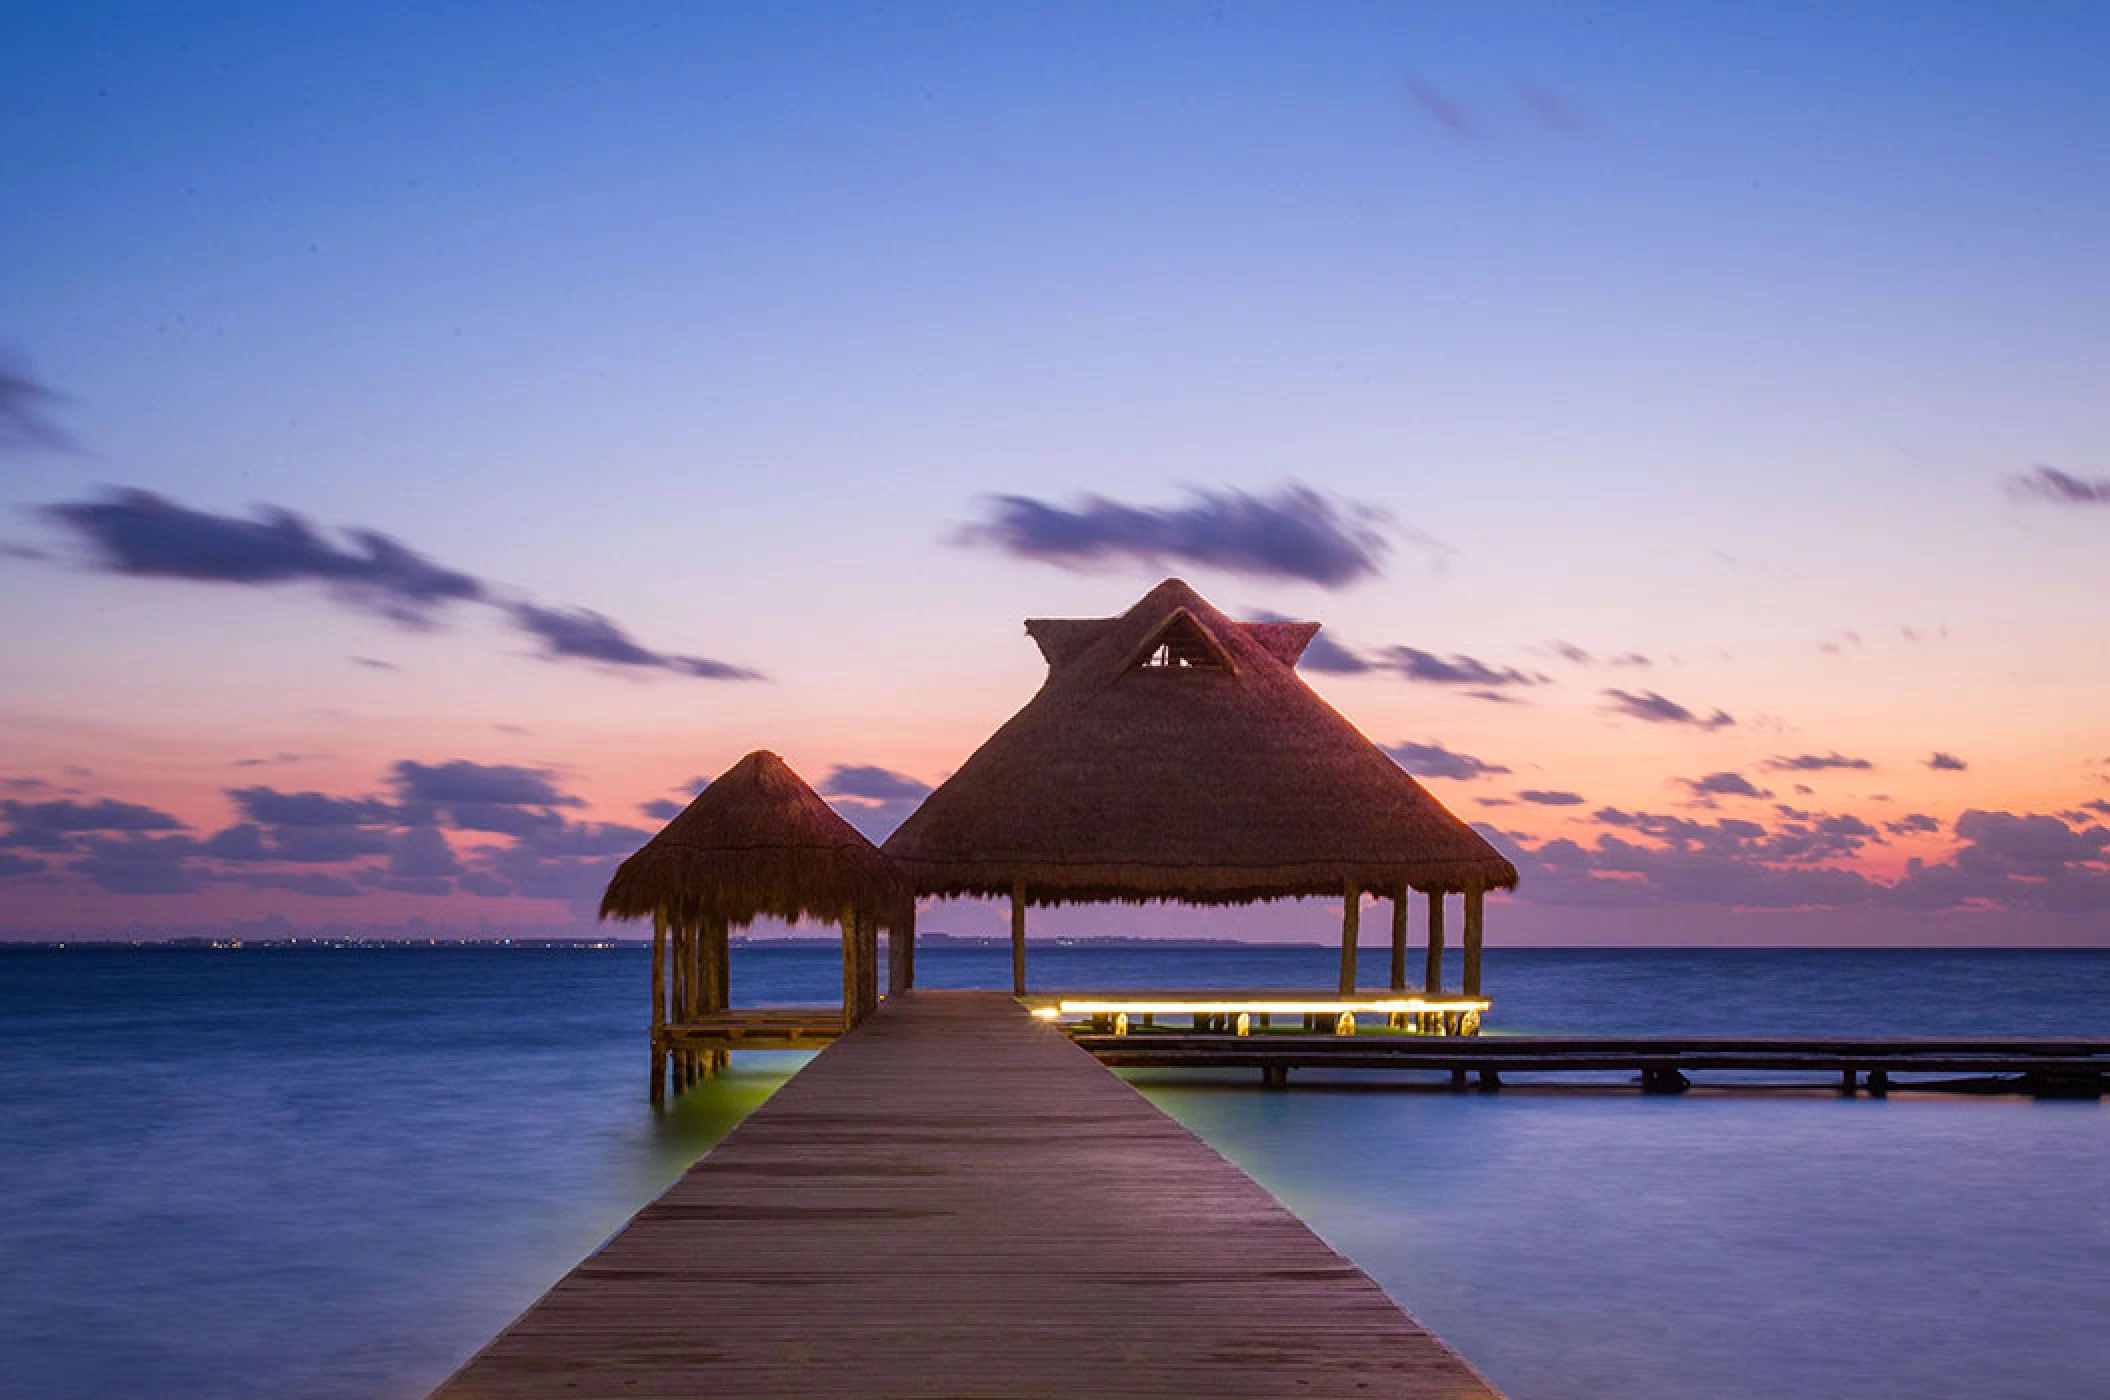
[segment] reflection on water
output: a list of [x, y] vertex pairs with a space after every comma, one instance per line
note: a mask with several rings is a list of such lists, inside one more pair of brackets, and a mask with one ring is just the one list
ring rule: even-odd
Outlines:
[[15, 1398], [420, 1396], [656, 1194], [808, 1057], [802, 1054], [741, 1056], [735, 1071], [654, 1116], [644, 1101], [648, 1067], [631, 964], [581, 954], [414, 953], [89, 954], [55, 970], [11, 954], [0, 963], [0, 1394]]
[[[643, 953], [461, 950], [0, 953], [0, 1396], [46, 1399], [421, 1396], [763, 1099], [805, 1057], [740, 1055], [734, 1072], [654, 1114], [646, 1102]], [[1275, 1190], [1519, 1400], [2110, 1395], [2098, 1319], [2110, 1313], [2110, 1109], [2010, 1100], [1563, 1096], [1196, 1085], [1151, 1093]], [[2074, 954], [1497, 953], [1488, 960], [1500, 1026], [1572, 1031], [2104, 1034], [2110, 1030], [2110, 956]], [[1329, 949], [1035, 949], [1040, 985], [1329, 985]], [[839, 969], [829, 949], [739, 949], [733, 975], [743, 1001], [822, 1003], [839, 994]], [[1008, 985], [1007, 950], [931, 947], [918, 969], [930, 985]]]
[[1456, 1094], [1362, 1087], [1267, 1092], [1136, 1074], [1149, 1096], [1261, 1181], [1516, 1400], [1772, 1400], [1776, 1397], [2073, 1397], [2110, 1395], [2110, 1352], [2099, 1323], [2110, 1310], [2110, 1110], [2092, 1103], [1900, 1096], [1887, 1101], [1812, 1095]]

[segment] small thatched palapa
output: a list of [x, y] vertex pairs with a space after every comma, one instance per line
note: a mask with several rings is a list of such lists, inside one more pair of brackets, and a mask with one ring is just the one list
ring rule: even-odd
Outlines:
[[1041, 691], [924, 801], [883, 847], [923, 895], [1018, 895], [1035, 904], [1093, 901], [1224, 903], [1409, 887], [1440, 893], [1514, 887], [1515, 868], [1306, 685], [1293, 668], [1319, 624], [1233, 621], [1178, 579], [1165, 581], [1119, 618], [1028, 621], [1050, 667]]
[[630, 918], [673, 909], [690, 919], [739, 927], [763, 916], [839, 921], [850, 911], [885, 924], [899, 917], [910, 897], [899, 872], [878, 849], [840, 817], [777, 754], [757, 750], [714, 781], [648, 843], [620, 865], [604, 896], [600, 916]]

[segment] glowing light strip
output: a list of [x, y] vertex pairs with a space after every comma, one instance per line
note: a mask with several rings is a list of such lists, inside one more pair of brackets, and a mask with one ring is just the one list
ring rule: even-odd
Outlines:
[[1177, 1015], [1182, 1014], [1338, 1014], [1346, 1012], [1377, 1014], [1435, 1012], [1486, 1011], [1492, 1006], [1490, 999], [1456, 999], [1388, 998], [1384, 999], [1268, 1001], [1215, 1000], [1207, 1001], [1091, 1000], [1061, 999], [1055, 1006], [1033, 1009], [1033, 1016], [1050, 1020], [1065, 1014]]

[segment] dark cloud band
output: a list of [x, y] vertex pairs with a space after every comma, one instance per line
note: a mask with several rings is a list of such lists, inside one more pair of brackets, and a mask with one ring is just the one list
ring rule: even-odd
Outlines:
[[994, 548], [1018, 557], [1071, 568], [1089, 568], [1114, 563], [1193, 564], [1254, 577], [1296, 580], [1336, 589], [1378, 576], [1390, 547], [1383, 513], [1365, 504], [1342, 500], [1303, 486], [1289, 485], [1268, 497], [1233, 489], [1191, 491], [1185, 504], [1164, 507], [1131, 505], [1092, 495], [1070, 508], [1025, 496], [990, 497], [985, 518], [959, 531], [958, 542]]
[[[603, 613], [500, 596], [501, 590], [469, 573], [441, 565], [380, 531], [354, 528], [331, 533], [289, 509], [265, 506], [252, 518], [197, 510], [144, 490], [118, 489], [90, 499], [42, 506], [35, 513], [69, 534], [85, 549], [90, 566], [108, 574], [244, 587], [318, 586], [337, 601], [415, 630], [431, 629], [451, 605], [469, 603], [495, 607], [513, 626], [539, 641], [542, 655], [549, 660], [648, 670], [708, 680], [759, 680], [759, 673], [725, 661], [648, 649]], [[373, 669], [397, 669], [386, 661], [354, 656], [353, 663]]]

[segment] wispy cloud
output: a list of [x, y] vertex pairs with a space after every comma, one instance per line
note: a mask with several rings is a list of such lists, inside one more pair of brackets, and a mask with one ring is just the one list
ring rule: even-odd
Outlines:
[[1776, 755], [1764, 760], [1759, 766], [1768, 772], [1812, 772], [1834, 770], [1849, 770], [1866, 771], [1874, 768], [1872, 762], [1864, 758], [1846, 756], [1834, 751], [1826, 754]]
[[1561, 660], [1580, 667], [1608, 666], [1618, 668], [1645, 668], [1654, 666], [1652, 658], [1635, 650], [1601, 657], [1578, 645], [1561, 639], [1555, 639], [1546, 643], [1542, 650]]
[[[1234, 489], [1191, 489], [1184, 505], [1138, 506], [1091, 495], [1069, 508], [1030, 497], [1005, 495], [989, 498], [986, 518], [958, 531], [958, 543], [995, 548], [1014, 556], [1074, 569], [1119, 564], [1194, 564], [1252, 577], [1294, 580], [1337, 589], [1381, 575], [1395, 531], [1384, 511], [1292, 483], [1267, 496]], [[1422, 536], [1407, 535], [1432, 550], [1441, 548]]]
[[345, 604], [374, 612], [398, 624], [421, 629], [433, 625], [435, 610], [453, 602], [484, 599], [485, 585], [469, 574], [439, 565], [376, 530], [353, 529], [336, 541], [294, 512], [267, 506], [253, 519], [194, 510], [142, 489], [119, 489], [96, 499], [41, 507], [43, 516], [71, 531], [88, 548], [95, 566], [114, 574], [236, 585], [319, 584]]
[[523, 766], [486, 764], [458, 759], [432, 765], [404, 759], [393, 766], [391, 779], [403, 802], [448, 807], [463, 805], [476, 806], [578, 807], [584, 802], [558, 789], [550, 770]]
[[311, 756], [296, 752], [282, 751], [272, 755], [251, 757], [233, 760], [229, 766], [239, 768], [248, 768], [291, 765], [306, 761]]
[[2006, 479], [2010, 495], [2018, 499], [2033, 500], [2060, 506], [2110, 506], [2110, 477], [2082, 478], [2047, 465], [2038, 465], [2028, 472], [2015, 474]]
[[819, 789], [824, 795], [852, 797], [876, 801], [911, 799], [919, 801], [933, 790], [930, 785], [903, 773], [873, 765], [837, 765], [823, 780]]
[[1773, 795], [1770, 791], [1760, 789], [1740, 773], [1733, 771], [1720, 771], [1695, 779], [1675, 779], [1697, 798], [1706, 799], [1722, 796], [1754, 798], [1768, 798]]
[[[197, 510], [144, 490], [114, 489], [94, 498], [34, 508], [36, 514], [71, 535], [86, 551], [88, 566], [109, 574], [241, 587], [317, 586], [338, 602], [408, 628], [428, 631], [455, 604], [481, 604], [496, 609], [511, 625], [539, 641], [544, 658], [715, 680], [758, 680], [759, 673], [728, 662], [647, 648], [606, 615], [589, 609], [537, 604], [461, 570], [442, 565], [378, 530], [359, 528], [327, 531], [292, 510], [264, 505], [251, 517]], [[393, 662], [353, 655], [349, 662], [368, 669], [395, 670]]]
[[1516, 668], [1488, 663], [1462, 653], [1445, 656], [1407, 646], [1388, 646], [1374, 654], [1373, 662], [1379, 668], [1389, 670], [1407, 680], [1431, 684], [1471, 686], [1486, 688], [1542, 685], [1550, 681], [1544, 674], [1526, 672]]
[[377, 799], [337, 797], [314, 791], [285, 792], [262, 785], [230, 790], [228, 794], [245, 818], [266, 825], [318, 827], [367, 825], [392, 821], [398, 815], [393, 805]]
[[844, 818], [874, 842], [882, 841], [911, 814], [932, 790], [931, 785], [906, 774], [875, 765], [850, 764], [833, 767], [816, 788], [836, 806]]
[[1461, 138], [1472, 139], [1481, 136], [1480, 126], [1472, 113], [1463, 102], [1437, 89], [1421, 78], [1411, 74], [1404, 80], [1408, 96], [1414, 106], [1424, 117]]
[[26, 365], [6, 357], [0, 357], [0, 451], [66, 451], [72, 448], [72, 441], [48, 414], [60, 400], [60, 396], [32, 377]]
[[1573, 791], [1528, 789], [1519, 791], [1516, 795], [1518, 800], [1536, 805], [1565, 807], [1583, 805], [1586, 799]]
[[1951, 772], [1967, 771], [1968, 765], [1966, 761], [1948, 752], [1934, 751], [1924, 762], [1924, 766], [1934, 771]]
[[69, 843], [69, 838], [88, 833], [129, 833], [175, 831], [184, 825], [177, 817], [157, 809], [125, 801], [103, 799], [91, 801], [59, 800], [38, 802], [0, 801], [0, 817], [9, 823], [9, 830], [0, 833], [0, 845], [31, 849], [56, 849]]
[[1588, 129], [1588, 124], [1576, 104], [1561, 93], [1529, 83], [1518, 85], [1518, 95], [1526, 110], [1547, 129], [1569, 135], [1583, 135]]
[[74, 881], [112, 895], [147, 896], [187, 893], [219, 884], [322, 898], [385, 891], [437, 897], [452, 894], [559, 901], [589, 915], [618, 860], [646, 841], [648, 832], [625, 824], [574, 821], [569, 813], [585, 803], [562, 787], [552, 770], [454, 759], [441, 762], [400, 761], [389, 770], [390, 796], [345, 795], [254, 786], [229, 790], [238, 820], [202, 838], [171, 814], [117, 799], [0, 803], [0, 879], [39, 878]]
[[1488, 762], [1470, 754], [1452, 750], [1440, 743], [1432, 741], [1428, 743], [1402, 742], [1379, 747], [1405, 770], [1416, 777], [1468, 781], [1512, 772], [1508, 766]]
[[541, 641], [544, 657], [554, 660], [580, 660], [608, 666], [661, 670], [681, 675], [716, 680], [762, 680], [759, 672], [713, 659], [659, 652], [639, 644], [611, 619], [590, 609], [547, 607], [525, 602], [506, 605], [507, 616], [523, 631]]
[[1600, 693], [1611, 703], [1606, 707], [1613, 712], [1649, 723], [1681, 725], [1705, 729], [1714, 729], [1732, 726], [1737, 722], [1727, 712], [1718, 708], [1710, 715], [1704, 716], [1654, 691], [1636, 693], [1618, 689], [1606, 689]]

